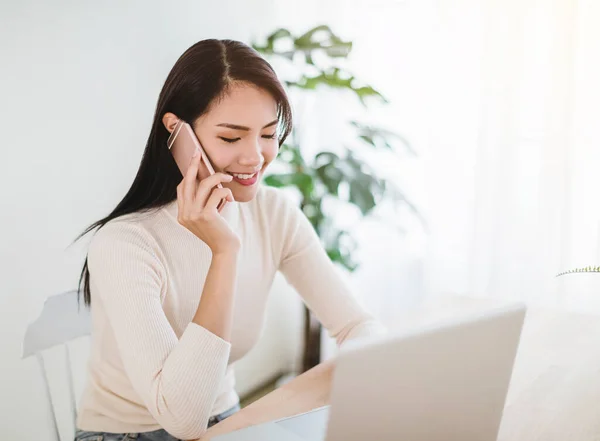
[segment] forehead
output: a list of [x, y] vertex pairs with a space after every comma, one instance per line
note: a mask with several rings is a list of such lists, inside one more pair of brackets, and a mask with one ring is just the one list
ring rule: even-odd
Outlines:
[[229, 123], [248, 126], [254, 128], [260, 128], [277, 118], [277, 104], [274, 98], [267, 92], [253, 85], [239, 84], [233, 84], [229, 89], [225, 95], [221, 98], [212, 103], [210, 110], [200, 119], [205, 121], [198, 121], [210, 124]]

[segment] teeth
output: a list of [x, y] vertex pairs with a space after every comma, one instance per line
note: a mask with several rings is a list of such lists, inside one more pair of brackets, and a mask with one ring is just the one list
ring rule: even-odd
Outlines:
[[238, 178], [241, 179], [248, 179], [252, 178], [255, 174], [238, 174], [232, 173], [233, 176]]

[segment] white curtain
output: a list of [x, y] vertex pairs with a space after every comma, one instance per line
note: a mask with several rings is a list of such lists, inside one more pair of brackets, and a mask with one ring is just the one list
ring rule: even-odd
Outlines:
[[[379, 316], [407, 300], [448, 293], [524, 300], [531, 304], [600, 313], [600, 274], [554, 277], [559, 272], [577, 266], [600, 265], [600, 27], [600, 3], [593, 0], [381, 0], [372, 2], [328, 2], [322, 14], [339, 34], [355, 42], [351, 69], [386, 94], [393, 103], [362, 114], [363, 119], [391, 128], [407, 137], [419, 155], [415, 158], [402, 155], [376, 163], [380, 170], [398, 181], [418, 206], [429, 224], [427, 232], [408, 221], [404, 237], [389, 229], [373, 228], [363, 237], [363, 266], [354, 277], [362, 297]], [[331, 120], [332, 109], [322, 105], [315, 112], [315, 123]], [[337, 106], [338, 117], [356, 116], [349, 106]], [[322, 123], [318, 130], [325, 140], [333, 125]]]

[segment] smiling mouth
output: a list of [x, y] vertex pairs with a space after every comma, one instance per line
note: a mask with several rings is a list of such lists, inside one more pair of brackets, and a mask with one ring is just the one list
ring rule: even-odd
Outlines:
[[259, 172], [255, 172], [254, 174], [238, 174], [230, 173], [233, 177], [233, 182], [235, 182], [243, 186], [247, 187], [251, 187], [257, 184], [258, 180], [259, 180], [258, 176]]
[[256, 171], [250, 174], [240, 173], [226, 172], [236, 178], [243, 180], [246, 180], [254, 178], [258, 173], [258, 171]]

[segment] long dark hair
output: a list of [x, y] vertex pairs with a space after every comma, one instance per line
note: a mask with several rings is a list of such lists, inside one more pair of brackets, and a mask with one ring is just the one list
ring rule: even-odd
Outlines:
[[[163, 124], [162, 119], [165, 113], [171, 112], [190, 124], [207, 112], [211, 103], [226, 94], [231, 82], [243, 82], [252, 84], [271, 94], [277, 103], [277, 112], [280, 125], [279, 146], [282, 144], [292, 129], [292, 110], [285, 91], [270, 64], [253, 49], [242, 42], [228, 40], [206, 39], [195, 44], [185, 51], [177, 61], [167, 77], [159, 96], [151, 129], [137, 174], [127, 194], [109, 215], [91, 225], [79, 236], [76, 241], [94, 229], [101, 228], [112, 219], [135, 212], [157, 209], [175, 200], [177, 196], [176, 189], [182, 178], [179, 170], [166, 145], [169, 133]], [[90, 276], [87, 255], [78, 284], [86, 305], [91, 305]]]

